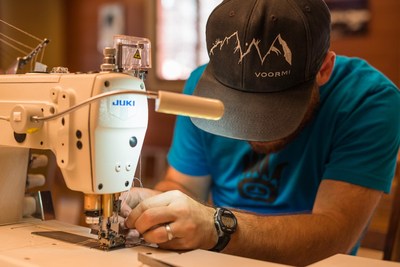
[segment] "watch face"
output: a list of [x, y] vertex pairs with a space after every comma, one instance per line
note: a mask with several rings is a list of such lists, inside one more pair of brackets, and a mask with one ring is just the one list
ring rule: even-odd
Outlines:
[[221, 230], [226, 233], [231, 233], [235, 232], [237, 226], [237, 222], [236, 218], [232, 212], [226, 209], [222, 209], [220, 210], [221, 212], [219, 217], [221, 224]]
[[233, 218], [224, 216], [221, 218], [222, 220], [223, 225], [229, 228], [231, 228], [235, 226], [235, 222]]

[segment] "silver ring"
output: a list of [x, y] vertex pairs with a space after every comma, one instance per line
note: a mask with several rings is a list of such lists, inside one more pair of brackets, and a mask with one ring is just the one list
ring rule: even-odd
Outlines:
[[165, 224], [165, 228], [167, 233], [168, 239], [168, 241], [172, 240], [174, 237], [173, 233], [169, 224]]

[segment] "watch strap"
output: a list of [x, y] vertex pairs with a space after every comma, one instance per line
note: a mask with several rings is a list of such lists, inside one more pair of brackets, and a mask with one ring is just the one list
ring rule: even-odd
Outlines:
[[218, 239], [217, 243], [214, 247], [209, 250], [211, 251], [219, 252], [221, 251], [226, 247], [230, 240], [230, 236], [229, 234], [225, 234], [223, 235], [218, 237]]
[[[223, 250], [227, 245], [229, 242], [231, 238], [231, 234], [235, 232], [237, 225], [237, 221], [233, 213], [227, 209], [218, 207], [215, 212], [214, 217], [214, 224], [216, 228], [218, 236], [218, 240], [216, 245], [212, 248], [209, 250], [219, 252]], [[233, 224], [228, 226], [224, 224], [224, 219], [223, 221], [222, 217], [226, 217], [227, 216], [232, 219]]]

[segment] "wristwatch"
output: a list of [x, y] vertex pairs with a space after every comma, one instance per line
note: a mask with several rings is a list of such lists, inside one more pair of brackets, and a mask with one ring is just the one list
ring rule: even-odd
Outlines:
[[237, 227], [237, 220], [234, 214], [229, 210], [225, 208], [223, 208], [217, 207], [214, 216], [214, 222], [218, 235], [218, 240], [216, 245], [211, 249], [209, 250], [219, 252], [223, 250], [229, 242], [232, 234], [236, 231]]

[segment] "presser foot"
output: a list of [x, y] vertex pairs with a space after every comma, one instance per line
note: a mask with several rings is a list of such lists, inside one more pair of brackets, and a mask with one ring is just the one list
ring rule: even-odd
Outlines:
[[93, 228], [91, 229], [91, 233], [97, 235], [98, 237], [98, 242], [101, 249], [105, 250], [109, 250], [117, 248], [125, 247], [126, 239], [126, 231], [123, 231], [120, 227], [118, 223], [112, 223], [107, 225], [106, 229], [99, 229]]
[[125, 247], [125, 236], [121, 235], [122, 234], [113, 233], [107, 232], [109, 233], [101, 233], [100, 232], [98, 241], [101, 249], [105, 250], [109, 250], [117, 248]]

